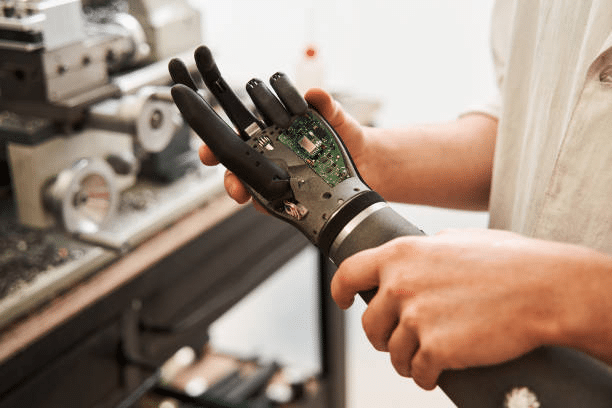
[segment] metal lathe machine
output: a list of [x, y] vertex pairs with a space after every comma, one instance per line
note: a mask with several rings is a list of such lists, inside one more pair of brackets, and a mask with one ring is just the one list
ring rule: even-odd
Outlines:
[[[189, 346], [203, 357], [209, 325], [308, 244], [294, 228], [232, 203], [223, 192], [223, 168], [202, 166], [197, 155], [198, 142], [171, 100], [168, 61], [175, 56], [191, 61], [192, 50], [203, 42], [201, 12], [185, 0], [0, 0], [0, 407], [157, 407], [167, 399], [175, 406], [269, 406], [273, 403], [261, 391], [270, 377], [282, 375], [281, 365], [251, 361], [214, 378], [232, 379], [235, 384], [214, 398], [207, 394], [194, 397], [168, 385], [168, 363], [179, 347]], [[331, 307], [329, 294], [321, 294], [321, 311], [323, 362], [320, 376], [337, 380], [320, 383], [302, 406], [344, 406], [342, 322], [339, 312]], [[327, 290], [327, 280], [321, 279], [321, 291]]]
[[128, 250], [209, 198], [221, 189], [219, 171], [206, 169], [199, 164], [192, 136], [170, 98], [167, 59], [191, 49], [202, 41], [200, 13], [185, 1], [84, 2], [75, 0], [15, 1], [0, 1], [0, 178], [3, 203], [1, 274], [0, 322], [9, 320], [30, 306], [9, 298], [16, 287], [32, 287], [48, 267], [61, 267], [62, 273], [53, 272], [52, 282], [36, 288], [38, 302], [51, 296], [65, 285], [78, 279], [107, 260], [109, 250]]

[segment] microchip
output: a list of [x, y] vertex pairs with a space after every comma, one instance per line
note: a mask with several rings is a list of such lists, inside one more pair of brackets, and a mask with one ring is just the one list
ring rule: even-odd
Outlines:
[[304, 136], [299, 140], [298, 144], [312, 156], [320, 145], [322, 143], [318, 140], [316, 138], [312, 132], [309, 132], [309, 134], [315, 141], [312, 140], [306, 136]]
[[341, 147], [335, 139], [332, 131], [325, 126], [322, 126], [322, 122], [313, 113], [308, 113], [307, 115], [297, 118], [287, 130], [278, 136], [278, 140], [294, 152], [316, 173], [329, 185], [334, 186], [349, 177], [344, 160], [341, 154]]

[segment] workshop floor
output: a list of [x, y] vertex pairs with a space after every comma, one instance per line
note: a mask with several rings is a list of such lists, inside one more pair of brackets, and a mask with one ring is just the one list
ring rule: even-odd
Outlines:
[[[215, 323], [210, 331], [212, 345], [218, 349], [244, 356], [257, 356], [267, 359], [276, 359], [293, 368], [307, 373], [316, 371], [319, 351], [315, 341], [318, 335], [316, 324], [315, 278], [311, 272], [316, 266], [316, 254], [314, 250], [306, 250]], [[421, 390], [411, 380], [397, 376], [390, 363], [387, 354], [378, 352], [371, 347], [362, 331], [360, 318], [365, 306], [362, 302], [355, 302], [347, 314], [347, 408], [385, 408], [406, 407], [451, 408], [455, 405], [438, 389], [429, 392]], [[487, 213], [460, 212], [413, 206], [397, 206], [408, 219], [418, 220], [425, 232], [431, 235], [444, 228], [487, 227]]]

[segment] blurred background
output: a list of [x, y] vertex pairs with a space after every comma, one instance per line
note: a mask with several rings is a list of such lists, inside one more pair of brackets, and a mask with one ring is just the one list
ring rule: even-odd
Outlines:
[[[490, 14], [494, 0], [468, 0], [460, 2], [449, 0], [385, 0], [369, 1], [329, 0], [293, 1], [271, 0], [202, 0], [192, 3], [202, 9], [204, 42], [210, 47], [226, 77], [235, 83], [246, 83], [252, 76], [266, 79], [278, 70], [295, 77], [308, 46], [316, 49], [324, 87], [331, 92], [350, 95], [380, 105], [371, 122], [379, 127], [399, 127], [412, 124], [451, 120], [474, 104], [485, 102], [491, 98], [495, 86], [489, 49]], [[213, 325], [210, 330], [211, 342], [220, 349], [246, 355], [257, 354], [281, 360], [302, 370], [316, 370], [317, 356], [315, 310], [315, 279], [310, 273], [316, 265], [315, 250], [306, 250]], [[441, 408], [454, 406], [439, 389], [429, 392], [421, 390], [411, 381], [396, 374], [386, 354], [374, 351], [362, 331], [360, 317], [366, 306], [358, 300], [347, 313], [347, 398], [349, 408], [381, 407], [422, 407]], [[447, 228], [486, 227], [488, 219], [487, 213], [456, 211], [408, 205], [395, 205], [403, 214], [430, 235]]]

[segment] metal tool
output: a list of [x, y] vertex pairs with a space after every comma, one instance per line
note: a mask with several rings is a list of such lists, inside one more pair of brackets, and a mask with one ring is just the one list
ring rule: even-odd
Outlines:
[[229, 390], [223, 399], [228, 402], [235, 404], [239, 404], [255, 396], [265, 388], [272, 377], [280, 368], [279, 364], [275, 362], [270, 363], [260, 367], [251, 375], [244, 379], [233, 388]]
[[220, 399], [227, 395], [228, 391], [234, 388], [238, 383], [242, 381], [240, 377], [240, 369], [235, 369], [230, 372], [223, 377], [206, 390], [205, 393], [208, 397]]
[[110, 165], [101, 159], [81, 159], [71, 167], [60, 172], [55, 179], [46, 190], [45, 195], [46, 203], [62, 220], [67, 231], [73, 233], [95, 233], [107, 222], [113, 217], [117, 210], [119, 197], [119, 192], [114, 180], [115, 174]]
[[[337, 265], [350, 256], [362, 250], [380, 245], [394, 238], [409, 235], [423, 235], [422, 231], [391, 209], [385, 201], [362, 181], [342, 140], [320, 114], [307, 105], [285, 75], [277, 73], [269, 80], [277, 97], [259, 79], [247, 83], [247, 90], [267, 124], [263, 127], [254, 121], [238, 119], [232, 113], [245, 110], [224, 84], [209, 49], [202, 47], [195, 51], [196, 63], [210, 91], [215, 95], [238, 129], [241, 138], [219, 117], [193, 88], [194, 81], [189, 80], [179, 60], [169, 66], [174, 79], [180, 82], [172, 88], [172, 95], [184, 118], [212, 150], [222, 163], [244, 181], [254, 198], [271, 214], [292, 224], [300, 230]], [[602, 363], [578, 351], [559, 348], [542, 348], [510, 362], [496, 366], [443, 372], [439, 380], [440, 388], [460, 407], [502, 407], [506, 395], [518, 387], [527, 387], [542, 406], [567, 407], [612, 407], [612, 371]], [[374, 289], [361, 295], [367, 303], [377, 293]]]

